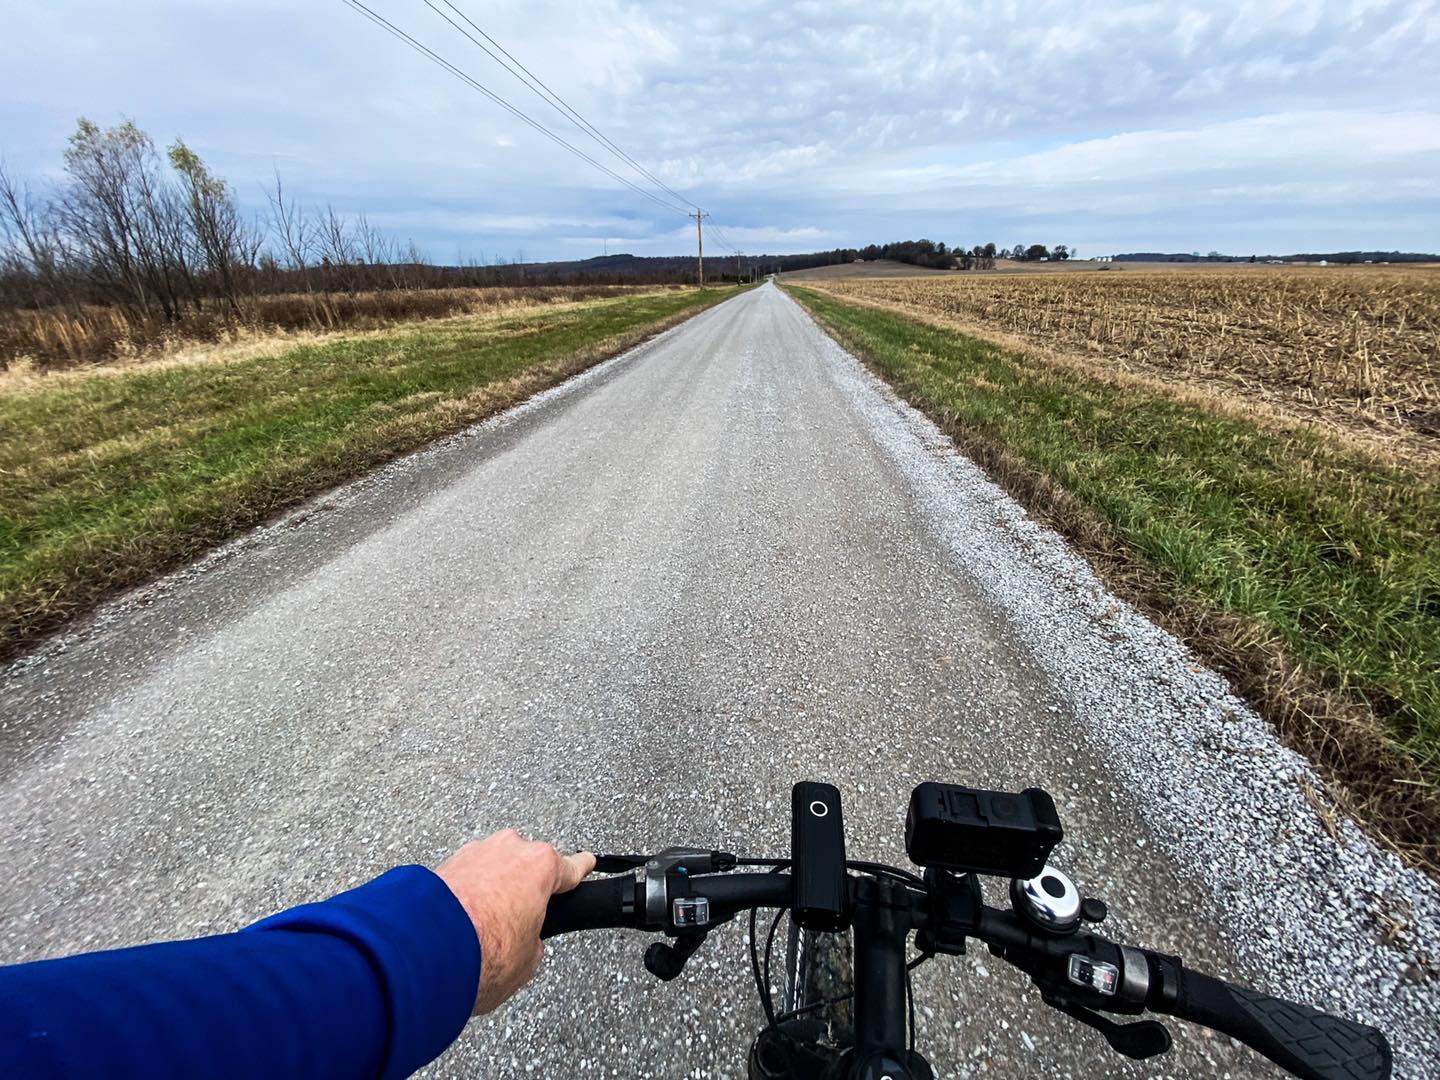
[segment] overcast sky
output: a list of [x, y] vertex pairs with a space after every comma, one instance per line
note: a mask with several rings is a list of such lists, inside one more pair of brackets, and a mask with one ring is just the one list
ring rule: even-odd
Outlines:
[[[940, 1], [648, 3], [454, 0], [459, 7], [602, 131], [687, 199], [707, 208], [732, 244], [749, 251], [800, 251], [923, 236], [952, 243], [1070, 243], [1085, 256], [1127, 250], [1266, 252], [1360, 248], [1440, 250], [1440, 1], [1160, 0], [1151, 4]], [[80, 115], [108, 124], [128, 115], [162, 142], [181, 134], [258, 211], [275, 168], [303, 199], [368, 212], [371, 222], [418, 241], [435, 258], [578, 258], [608, 250], [680, 254], [691, 248], [694, 227], [569, 155], [336, 0], [129, 0], [125, 3], [0, 0], [0, 150], [11, 172], [36, 178], [57, 173], [65, 139]], [[419, 0], [366, 0], [370, 5], [520, 108], [579, 145], [586, 139]]]

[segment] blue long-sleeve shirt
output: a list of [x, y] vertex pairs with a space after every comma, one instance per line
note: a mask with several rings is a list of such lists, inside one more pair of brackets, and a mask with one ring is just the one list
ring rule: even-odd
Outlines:
[[0, 1077], [275, 1078], [292, 1076], [354, 1080], [407, 1076], [442, 1052], [463, 1029], [473, 1007], [482, 959], [475, 932], [459, 901], [433, 872], [414, 865], [397, 869], [332, 899], [288, 910], [233, 934], [75, 956], [0, 968]]

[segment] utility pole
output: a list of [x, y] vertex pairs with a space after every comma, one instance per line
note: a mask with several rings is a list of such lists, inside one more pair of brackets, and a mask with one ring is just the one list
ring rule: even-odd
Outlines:
[[710, 214], [698, 209], [694, 213], [686, 215], [696, 220], [697, 232], [697, 258], [699, 285], [704, 287], [703, 244], [703, 232], [702, 221]]

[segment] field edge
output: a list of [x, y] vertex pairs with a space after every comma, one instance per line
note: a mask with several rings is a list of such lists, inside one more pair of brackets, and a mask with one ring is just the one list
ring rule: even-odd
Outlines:
[[[954, 446], [1043, 524], [1062, 535], [1109, 589], [1144, 613], [1227, 679], [1236, 692], [1262, 715], [1285, 744], [1308, 758], [1325, 783], [1325, 790], [1303, 793], [1327, 826], [1338, 809], [1354, 819], [1372, 838], [1440, 881], [1440, 790], [1434, 777], [1387, 744], [1380, 721], [1364, 700], [1299, 662], [1270, 628], [1184, 595], [1174, 576], [1132, 554], [1104, 520], [1059, 483], [989, 434], [904, 395], [860, 341], [807, 302], [808, 289], [786, 285], [785, 290], [824, 331], [897, 395], [935, 424]], [[974, 337], [892, 309], [880, 308], [878, 313], [960, 337]], [[855, 310], [871, 307], [825, 291], [826, 298]], [[986, 342], [1005, 352], [1007, 345]]]

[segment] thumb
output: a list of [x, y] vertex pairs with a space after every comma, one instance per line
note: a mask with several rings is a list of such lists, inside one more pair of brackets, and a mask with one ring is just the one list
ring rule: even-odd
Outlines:
[[571, 891], [587, 876], [595, 869], [596, 857], [590, 852], [580, 852], [562, 856], [560, 869], [551, 895]]

